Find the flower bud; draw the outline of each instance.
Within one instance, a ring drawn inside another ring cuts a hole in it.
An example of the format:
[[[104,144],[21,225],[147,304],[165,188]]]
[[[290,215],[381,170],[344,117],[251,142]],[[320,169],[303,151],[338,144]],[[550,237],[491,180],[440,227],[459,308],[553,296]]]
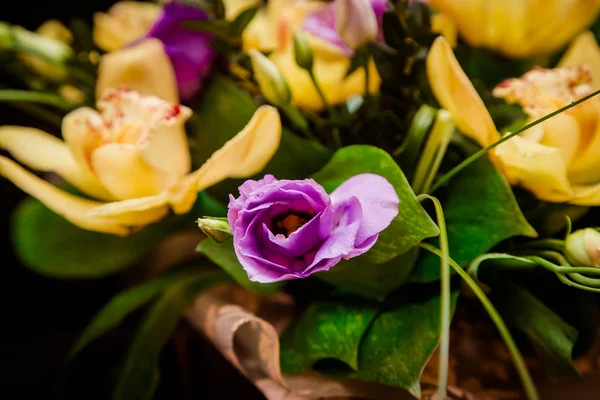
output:
[[[291,99],[291,93],[283,77],[273,62],[256,49],[249,49],[249,54],[255,78],[265,98],[271,103],[275,105],[284,105],[290,103]]]
[[[16,49],[19,51],[31,53],[36,55],[48,61],[58,63],[63,63],[69,58],[73,56],[73,50],[69,45],[58,40],[43,36],[43,35],[29,31],[19,26],[12,27],[12,31],[16,42]]]
[[[12,32],[12,27],[8,23],[0,21],[0,49],[7,50],[13,49],[15,45],[15,41],[14,36]]]
[[[303,33],[298,31],[294,33],[293,38],[295,59],[298,66],[303,69],[310,72],[313,68],[314,60],[312,48],[310,46],[306,37]]]
[[[377,38],[378,30],[377,18],[371,5],[368,0],[335,0],[335,24],[336,30],[342,41],[349,47],[353,49],[357,49]]]
[[[220,243],[232,236],[232,232],[227,218],[204,217],[197,220],[198,225],[202,231],[205,235]]]
[[[590,267],[600,267],[600,232],[591,228],[587,228],[585,229],[576,231],[567,238],[566,243],[566,254],[571,261],[578,265]]]

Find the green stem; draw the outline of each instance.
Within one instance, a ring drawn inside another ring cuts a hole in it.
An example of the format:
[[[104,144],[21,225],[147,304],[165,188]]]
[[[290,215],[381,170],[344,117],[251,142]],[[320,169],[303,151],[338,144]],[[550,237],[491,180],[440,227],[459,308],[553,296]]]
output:
[[[437,114],[433,128],[430,134],[417,166],[412,183],[413,190],[417,193],[427,193],[436,174],[447,149],[447,147],[454,131],[455,126],[453,122],[451,114],[445,110],[440,110]]]
[[[450,258],[449,261],[451,266],[465,282],[470,288],[479,300],[494,323],[505,343],[510,353],[511,357],[519,375],[525,391],[526,395],[529,400],[536,400],[540,398],[532,378],[527,369],[525,362],[508,329],[501,317],[489,299],[476,283],[464,270],[460,265]],[[420,246],[426,250],[431,252],[440,257],[444,256],[439,249],[426,243],[421,243]]]
[[[74,106],[60,97],[54,94],[38,92],[34,91],[6,89],[4,90],[0,90],[0,101],[21,102],[30,102],[51,105],[62,110],[68,111],[72,110]]]
[[[321,88],[314,74],[314,70],[310,69],[308,72],[314,86],[329,115],[332,116],[334,115],[334,111],[333,109],[327,100],[324,93]]]
[[[12,101],[6,102],[13,107],[31,115],[40,119],[60,129],[62,121],[62,116],[56,114],[48,110],[31,103]]]
[[[370,77],[369,66],[368,57],[363,67],[365,72],[365,89],[364,96],[365,102],[368,102],[370,98],[370,89],[369,91],[370,85]]]
[[[299,129],[311,140],[318,142],[318,140],[310,130],[308,124],[306,120],[296,108],[290,104],[285,104],[283,105],[279,105],[279,107],[295,126]]]
[[[432,194],[433,193],[454,176],[472,163],[492,149],[505,142],[515,136],[545,121],[586,101],[599,94],[600,94],[600,89],[588,95],[537,120],[507,135],[490,145],[480,150],[469,157],[438,179],[431,189]]]
[[[552,250],[560,252],[564,251],[564,246],[565,244],[564,240],[556,239],[544,239],[542,240],[538,240],[530,242],[522,246],[523,249],[535,249]]]
[[[441,298],[440,319],[440,355],[438,377],[438,394],[440,400],[445,400],[447,396],[449,358],[450,334],[450,326],[451,300],[450,291],[451,289],[449,259],[449,249],[447,231],[443,209],[438,199],[428,195],[424,194],[417,197],[421,201],[425,199],[431,200],[434,204],[440,235],[439,234],[441,256],[440,257],[441,278],[440,283]]]

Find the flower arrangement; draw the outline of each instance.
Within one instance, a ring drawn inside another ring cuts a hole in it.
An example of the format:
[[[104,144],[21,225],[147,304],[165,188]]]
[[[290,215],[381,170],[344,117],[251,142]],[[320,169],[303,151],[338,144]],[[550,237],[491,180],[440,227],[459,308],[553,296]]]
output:
[[[597,331],[600,262],[600,96],[600,48],[597,41],[600,0],[499,2],[434,0],[267,0],[173,0],[159,3],[124,1],[68,26],[51,19],[34,31],[0,21],[1,70],[19,81],[19,87],[0,89],[0,100],[29,113],[54,128],[51,132],[25,126],[0,126],[0,175],[31,196],[14,213],[10,240],[25,266],[41,274],[60,279],[92,279],[113,275],[139,265],[134,279],[99,311],[72,347],[70,362],[136,310],[144,310],[110,390],[113,399],[150,399],[155,393],[159,353],[183,317],[206,338],[268,398],[453,398],[464,388],[472,398],[491,398],[485,387],[466,387],[455,377],[450,333],[464,313],[484,309],[502,342],[511,373],[521,381],[514,398],[541,398],[530,369],[538,365],[554,380],[582,379],[575,360],[589,349]]]

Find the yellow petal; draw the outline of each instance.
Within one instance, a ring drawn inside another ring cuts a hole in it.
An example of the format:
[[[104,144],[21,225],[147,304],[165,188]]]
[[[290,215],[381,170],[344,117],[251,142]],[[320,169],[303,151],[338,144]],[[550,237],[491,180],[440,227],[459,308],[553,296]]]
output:
[[[249,8],[256,6],[261,5],[261,0],[225,0],[223,2],[225,9],[225,17],[227,21],[232,21],[243,11]]]
[[[581,133],[581,140],[577,154],[573,161],[569,167],[569,174],[571,181],[577,184],[594,184],[600,182],[600,122],[599,107],[596,107],[596,126],[589,127]]]
[[[106,217],[129,218],[133,216],[131,222],[135,224],[135,218],[144,215],[152,216],[156,214],[155,220],[161,219],[162,215],[166,215],[168,212],[166,191],[157,195],[131,199],[115,202],[105,203],[88,211],[85,215],[92,217]]]
[[[360,68],[346,78],[346,74],[350,65],[350,58],[335,47],[311,35],[307,35],[314,54],[314,74],[329,104],[342,104],[352,95],[363,95],[365,90],[365,76],[364,69]],[[292,102],[298,107],[317,111],[323,109],[324,105],[308,73],[296,64],[291,42],[284,50],[272,53],[270,57],[284,77],[292,93]],[[370,83],[369,91],[373,94],[378,92],[381,81],[373,60],[369,63]]]
[[[493,149],[492,158],[499,166],[511,184],[522,186],[533,193],[538,199],[555,202],[565,202],[572,198],[573,193],[567,177],[567,166],[564,154],[562,150],[550,147],[517,136]]]
[[[577,155],[580,144],[580,135],[581,135],[579,123],[572,115],[566,113],[562,113],[539,125],[544,133],[539,143],[545,146],[557,148],[563,151],[566,162],[570,170],[572,163],[577,163]]]
[[[182,214],[188,211],[192,207],[198,192],[207,188],[228,178],[245,178],[259,173],[271,159],[277,150],[281,139],[281,123],[277,109],[267,105],[259,107],[244,129],[211,156],[200,169],[187,176],[179,186],[171,191],[169,201],[175,213]]]
[[[111,194],[117,199],[122,200],[155,195],[164,191],[175,182],[169,180],[169,176],[148,164],[144,159],[138,146],[127,144],[112,143],[100,147],[91,153],[91,162],[94,173]]]
[[[593,185],[578,186],[574,186],[574,192],[573,199],[569,202],[571,203],[584,206],[600,206],[600,183],[597,183]]]
[[[99,12],[94,14],[93,39],[95,44],[103,50],[109,52],[113,51],[127,44],[144,36],[160,14],[161,8],[158,4],[136,1],[121,1],[112,6],[107,13],[103,13]]]
[[[566,67],[584,65],[589,66],[592,77],[592,86],[594,91],[600,89],[600,48],[592,32],[586,31],[575,38],[568,49],[559,62],[558,67]]]
[[[463,133],[475,140],[484,147],[498,140],[499,136],[490,115],[483,102],[458,63],[448,42],[442,37],[438,37],[434,42],[427,58],[427,73],[429,82],[435,96],[441,106],[452,114],[454,122]]]
[[[88,230],[121,235],[127,235],[137,230],[144,225],[162,218],[169,210],[165,207],[152,209],[141,212],[124,212],[120,215],[108,218],[96,217],[87,215],[91,210],[104,204],[94,201],[81,198],[63,191],[27,171],[14,162],[4,157],[0,157],[0,174],[10,180],[24,191],[39,200],[50,209],[75,225]]]
[[[445,37],[445,38],[451,46],[451,47],[455,48],[457,44],[457,36],[458,34],[456,25],[452,18],[449,15],[441,13],[437,13],[431,16],[431,27],[432,31],[440,34]]]
[[[71,112],[64,117],[61,125],[62,135],[64,140],[75,160],[81,168],[85,170],[91,175],[93,175],[93,171],[90,164],[90,156],[92,151],[102,145],[105,139],[102,134],[105,129],[103,117],[96,111],[87,107],[82,107]]]
[[[127,47],[103,56],[100,62],[96,90],[96,95],[99,99],[105,89],[112,88],[125,87],[146,94],[154,95],[172,103],[178,103],[178,91],[175,73],[169,58],[166,54],[160,40],[153,38],[144,40],[135,46]]]
[[[53,136],[34,128],[11,126],[0,127],[0,148],[7,150],[21,163],[35,170],[46,172],[53,172],[59,175],[68,182],[85,193],[93,197],[105,200],[113,199],[112,197],[94,176],[78,164],[64,142]]]

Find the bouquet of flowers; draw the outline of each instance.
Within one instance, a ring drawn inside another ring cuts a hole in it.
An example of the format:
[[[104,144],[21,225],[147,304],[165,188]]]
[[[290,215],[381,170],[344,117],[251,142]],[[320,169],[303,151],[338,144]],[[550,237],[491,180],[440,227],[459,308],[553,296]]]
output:
[[[0,175],[30,195],[14,213],[10,238],[24,265],[43,275],[66,279],[93,279],[128,271],[128,285],[99,311],[72,347],[70,361],[136,311],[142,315],[108,391],[114,400],[151,399],[157,386],[159,355],[183,317],[270,399],[341,398],[540,398],[534,376],[573,381],[597,372],[598,362],[579,363],[595,346],[600,285],[600,143],[600,51],[596,37],[600,0],[506,2],[434,0],[176,0],[162,3],[123,1],[93,16],[92,25],[80,18],[66,24],[50,19],[34,32],[6,22],[0,23],[1,70],[19,81],[18,88],[0,88],[0,99],[44,121],[52,132],[21,126],[0,126]],[[481,342],[496,355],[465,354]],[[492,334],[477,334],[480,325],[494,327]],[[468,362],[477,366],[468,374],[460,369]]]

